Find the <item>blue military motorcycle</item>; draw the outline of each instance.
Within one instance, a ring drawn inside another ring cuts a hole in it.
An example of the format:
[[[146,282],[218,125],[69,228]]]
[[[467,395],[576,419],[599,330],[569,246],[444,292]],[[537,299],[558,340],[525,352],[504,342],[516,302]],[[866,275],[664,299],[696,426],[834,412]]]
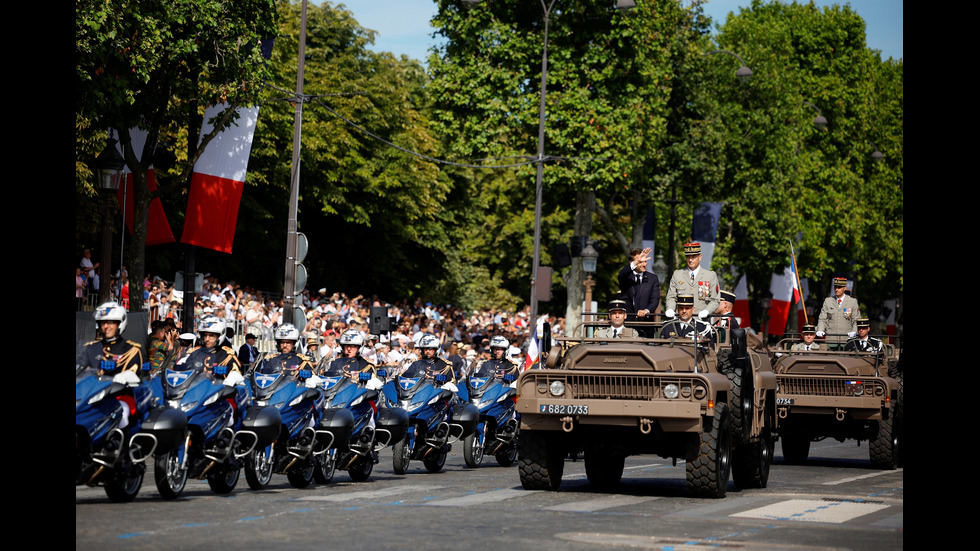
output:
[[[266,446],[274,441],[279,432],[280,418],[275,408],[247,408],[250,397],[246,386],[230,386],[223,384],[223,378],[229,374],[226,366],[207,366],[204,354],[191,353],[164,370],[152,380],[153,391],[166,403],[184,412],[188,421],[187,437],[175,449],[156,460],[154,472],[156,484],[161,496],[168,499],[178,498],[183,492],[188,478],[206,479],[212,491],[219,494],[231,493],[238,483],[243,458],[249,455],[253,449]],[[245,415],[235,415],[239,411],[246,411]]]
[[[393,446],[393,469],[396,474],[406,474],[411,460],[421,460],[428,472],[438,472],[443,468],[452,443],[466,437],[475,430],[478,412],[473,405],[458,402],[453,390],[442,388],[446,381],[446,375],[439,374],[432,378],[421,374],[413,376],[399,376],[385,384],[383,391],[389,407],[399,407],[407,412],[409,417],[406,437]]]
[[[112,376],[100,375],[98,369],[76,367],[76,484],[103,485],[110,500],[114,502],[127,502],[133,500],[141,489],[146,467],[145,462],[150,456],[165,454],[177,446],[186,430],[186,418],[182,412],[166,407],[153,407],[153,397],[149,385],[143,382],[133,386],[113,381]],[[128,426],[120,426],[128,412]],[[104,366],[107,370],[115,370],[115,364]]]
[[[465,385],[460,389],[459,398],[467,401],[479,410],[479,418],[474,432],[463,439],[463,453],[465,464],[470,468],[480,467],[485,455],[493,455],[502,467],[512,466],[516,460],[519,419],[515,414],[516,402],[516,389],[510,387],[510,383],[516,378],[509,373],[501,379],[492,375],[468,378]]]
[[[373,465],[378,463],[378,451],[403,440],[408,426],[408,414],[400,408],[378,408],[380,394],[378,390],[366,388],[373,375],[368,372],[360,372],[356,381],[347,376],[341,371],[327,371],[321,374],[327,399],[320,431],[329,433],[337,442],[336,448],[322,458],[323,468],[319,470],[318,482],[329,482],[337,468],[346,470],[353,481],[358,482],[367,480],[373,470]],[[380,374],[384,378],[384,370]]]
[[[273,408],[278,411],[281,421],[280,429],[275,442],[253,449],[245,462],[246,481],[251,489],[262,490],[269,484],[273,473],[284,474],[294,488],[307,488],[314,480],[314,472],[318,465],[315,454],[328,451],[332,439],[325,440],[316,434],[315,428],[324,399],[322,391],[317,388],[307,388],[304,381],[313,374],[308,370],[291,371],[276,358],[262,360],[250,373],[248,379],[253,397],[253,408]]]

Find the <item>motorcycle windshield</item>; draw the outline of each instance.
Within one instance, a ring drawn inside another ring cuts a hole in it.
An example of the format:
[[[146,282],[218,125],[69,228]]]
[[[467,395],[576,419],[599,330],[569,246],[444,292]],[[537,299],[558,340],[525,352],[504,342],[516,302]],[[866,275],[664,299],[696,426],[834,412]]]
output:
[[[281,363],[266,359],[261,361],[257,367],[252,373],[251,377],[253,396],[257,399],[265,399],[272,395],[288,378],[287,374],[283,371]]]
[[[467,381],[467,385],[470,398],[474,398],[482,396],[485,391],[490,387],[494,377],[470,377]]]

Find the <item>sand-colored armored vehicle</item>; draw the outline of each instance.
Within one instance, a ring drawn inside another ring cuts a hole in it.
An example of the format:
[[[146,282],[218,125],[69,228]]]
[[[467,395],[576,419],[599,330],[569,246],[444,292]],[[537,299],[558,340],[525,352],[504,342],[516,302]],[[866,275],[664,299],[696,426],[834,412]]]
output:
[[[573,337],[559,339],[559,344],[549,351],[544,368],[525,371],[518,380],[518,410],[520,414],[519,463],[521,482],[525,489],[557,490],[561,482],[565,457],[570,453],[583,453],[588,480],[594,484],[608,487],[620,483],[627,455],[650,454],[686,461],[687,486],[696,497],[725,497],[731,473],[738,488],[766,487],[774,445],[776,381],[767,356],[747,347],[744,330],[711,329],[696,342],[689,339],[629,338],[594,338],[595,331],[607,322],[581,324]],[[649,335],[660,335],[660,322],[627,323]]]
[[[778,432],[785,460],[791,464],[804,463],[808,457],[811,442],[832,438],[842,442],[846,439],[868,440],[871,465],[877,468],[893,469],[901,465],[900,444],[903,422],[903,382],[898,350],[891,344],[884,344],[878,352],[827,350],[827,343],[822,343],[823,350],[809,351],[791,351],[794,339],[782,339],[773,350],[773,369],[777,377],[776,407],[779,419]]]

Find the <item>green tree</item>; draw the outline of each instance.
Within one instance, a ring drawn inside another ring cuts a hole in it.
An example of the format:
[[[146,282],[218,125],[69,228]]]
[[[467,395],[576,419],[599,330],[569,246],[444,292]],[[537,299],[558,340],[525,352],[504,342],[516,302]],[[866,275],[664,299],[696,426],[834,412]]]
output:
[[[545,198],[542,225],[542,264],[547,264],[550,245],[565,241],[572,235],[592,234],[593,193],[611,193],[615,189],[646,186],[649,154],[657,150],[665,131],[664,109],[670,94],[670,55],[687,14],[677,1],[665,0],[644,3],[628,14],[617,14],[612,1],[559,0],[550,15],[548,49],[546,156],[580,159],[549,162],[544,175]],[[430,58],[433,125],[445,138],[447,152],[460,158],[511,157],[536,152],[544,24],[540,2],[485,2],[469,9],[462,2],[443,1],[432,23],[448,41],[445,47]],[[487,214],[475,222],[464,260],[475,266],[484,266],[515,295],[527,297],[533,232],[534,166],[510,172],[493,172],[480,177],[477,203]],[[581,300],[581,272],[575,264],[567,281],[569,315],[574,315]]]
[[[811,4],[755,1],[751,6],[729,16],[717,35],[718,48],[739,53],[754,70],[754,77],[746,87],[719,86],[720,77],[707,78],[701,92],[692,97],[703,116],[686,127],[680,177],[702,191],[689,198],[726,202],[713,268],[724,273],[733,265],[749,278],[751,292],[757,296],[767,292],[770,274],[788,265],[788,240],[802,236],[796,247],[801,273],[827,291],[831,272],[855,272],[865,300],[894,296],[903,290],[902,209],[902,61],[881,62],[879,54],[866,48],[864,20],[847,5],[820,9]],[[811,123],[817,113],[809,104],[817,107],[830,122],[826,130],[819,130]],[[874,141],[886,155],[882,163],[873,162]]]
[[[127,165],[134,175],[134,225],[128,258],[131,281],[142,281],[145,271],[145,244],[150,196],[145,177],[159,142],[164,139],[174,143],[178,129],[188,128],[190,148],[177,177],[158,176],[163,188],[187,182],[195,160],[219,130],[235,122],[235,107],[253,105],[269,72],[261,54],[260,39],[273,37],[278,27],[278,13],[273,0],[159,0],[147,2],[79,0],[76,4],[76,141],[91,135],[90,129],[117,129]],[[215,132],[198,140],[201,114],[207,105],[227,102],[229,107],[215,122]],[[138,127],[148,132],[143,151],[133,151],[130,129]],[[142,310],[142,293],[132,294],[131,309]],[[89,143],[75,146],[87,156],[93,153]],[[76,167],[76,178],[89,178],[89,173]]]

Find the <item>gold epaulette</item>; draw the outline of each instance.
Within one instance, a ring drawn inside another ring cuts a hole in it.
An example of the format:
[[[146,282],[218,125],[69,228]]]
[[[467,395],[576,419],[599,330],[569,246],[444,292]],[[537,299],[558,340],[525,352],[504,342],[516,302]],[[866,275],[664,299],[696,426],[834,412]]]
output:
[[[94,340],[92,341],[88,342],[83,346],[88,346],[102,342],[99,340]]]
[[[129,340],[126,340],[125,342],[137,348],[142,348],[142,345],[133,341]]]

